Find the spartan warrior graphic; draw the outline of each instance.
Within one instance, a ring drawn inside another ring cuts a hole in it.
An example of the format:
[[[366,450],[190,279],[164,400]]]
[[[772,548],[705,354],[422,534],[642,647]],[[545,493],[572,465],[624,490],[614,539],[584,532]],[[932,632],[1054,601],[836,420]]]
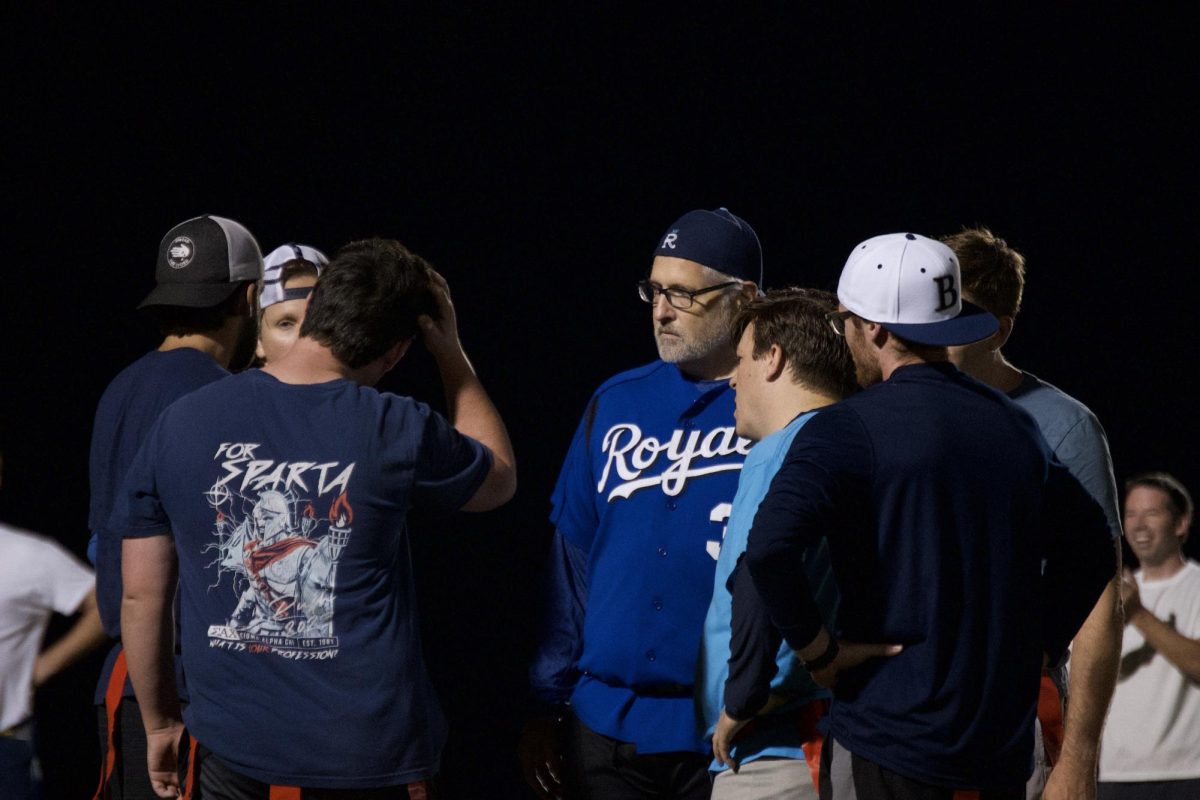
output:
[[[304,499],[292,489],[309,489],[303,480],[244,479],[239,491],[231,488],[232,478],[244,473],[230,474],[212,486],[205,498],[216,511],[215,542],[205,549],[215,549],[218,556],[208,565],[217,569],[216,589],[228,573],[238,602],[224,624],[210,626],[209,634],[215,646],[273,652],[292,658],[336,655],[337,641],[334,635],[337,563],[349,540],[353,511],[346,494],[349,470],[342,479],[327,487],[323,470],[314,500]],[[329,502],[328,514],[319,517],[313,504]]]

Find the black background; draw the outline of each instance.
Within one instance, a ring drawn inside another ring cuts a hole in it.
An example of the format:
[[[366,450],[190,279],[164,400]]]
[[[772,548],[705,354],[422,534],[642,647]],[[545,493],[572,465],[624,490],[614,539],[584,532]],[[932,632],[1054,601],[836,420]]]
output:
[[[977,222],[989,225],[1029,258],[1027,302],[1007,352],[1013,361],[1085,401],[1106,424],[1119,480],[1145,468],[1165,469],[1200,489],[1191,416],[1196,260],[1195,51],[1183,19],[1126,6],[1075,6],[1017,13],[993,3],[954,13],[797,10],[783,4],[576,8],[536,12],[485,6],[274,4],[145,14],[61,8],[4,24],[4,209],[0,319],[4,338],[0,404],[6,472],[0,507],[4,519],[54,536],[81,555],[87,538],[87,447],[95,404],[109,378],[157,342],[133,308],[151,286],[157,241],[173,224],[200,213],[221,214],[246,223],[266,250],[293,239],[332,251],[347,240],[375,234],[396,237],[440,267],[453,287],[465,345],[510,426],[522,472],[520,494],[506,509],[477,517],[416,520],[414,538],[427,656],[453,729],[443,768],[450,797],[523,797],[514,756],[535,615],[550,489],[583,403],[604,377],[654,358],[649,315],[633,293],[658,236],[682,211],[725,205],[754,224],[764,245],[768,285],[803,284],[832,288],[850,247],[873,234],[910,230],[937,236]],[[80,796],[92,788],[96,757],[89,696],[97,665],[93,658],[39,693],[49,796]],[[381,387],[440,402],[436,373],[425,353],[414,353]]]

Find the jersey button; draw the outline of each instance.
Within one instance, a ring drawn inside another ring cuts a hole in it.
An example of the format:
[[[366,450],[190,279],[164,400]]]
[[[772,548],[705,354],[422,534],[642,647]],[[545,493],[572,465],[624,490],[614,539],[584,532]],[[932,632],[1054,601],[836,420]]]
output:
[[[668,550],[664,547],[660,547],[656,549],[659,556],[666,557]]]
[[[662,599],[658,598],[653,599],[653,606],[656,611],[662,611],[664,606]]]
[[[649,650],[645,653],[647,660],[652,662],[656,660],[656,654],[654,650]]]
[[[677,502],[673,500],[668,500],[666,503],[666,507],[669,511],[673,511],[677,509]]]

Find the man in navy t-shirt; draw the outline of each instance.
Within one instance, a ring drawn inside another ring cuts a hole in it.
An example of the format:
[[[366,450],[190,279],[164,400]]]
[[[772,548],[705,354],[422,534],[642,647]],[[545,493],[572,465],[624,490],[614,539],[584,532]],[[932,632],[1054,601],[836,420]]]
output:
[[[844,334],[864,391],[820,412],[794,441],[752,523],[747,552],[748,567],[773,620],[819,684],[834,688],[828,737],[822,749],[821,796],[826,798],[907,797],[949,800],[958,789],[980,790],[984,800],[1018,800],[1032,769],[1033,727],[1041,666],[1060,657],[1113,574],[1113,552],[1103,511],[1051,452],[1032,417],[1003,395],[958,371],[948,360],[947,347],[985,339],[998,329],[994,316],[962,301],[959,264],[948,246],[914,234],[892,234],[867,240],[854,249],[842,273],[831,325]],[[827,537],[842,602],[835,632],[826,629],[803,573],[803,546]]]
[[[324,271],[312,295],[299,340],[287,354],[267,366],[211,384],[176,403],[161,416],[132,466],[115,520],[122,520],[125,570],[124,633],[130,673],[141,704],[152,784],[165,797],[188,782],[206,798],[272,796],[282,787],[346,791],[421,785],[437,772],[445,728],[421,655],[406,527],[407,512],[413,505],[482,512],[508,501],[515,489],[515,464],[505,427],[462,350],[446,282],[421,259],[394,241],[371,239],[345,246]],[[371,388],[405,353],[418,331],[439,366],[447,397],[450,421],[418,402]],[[170,664],[171,606],[178,571],[180,642],[191,702],[180,716]]]
[[[121,636],[121,532],[109,524],[114,504],[132,461],[160,413],[177,399],[248,364],[256,342],[257,283],[262,277],[263,261],[258,244],[248,230],[234,220],[202,215],[174,226],[160,241],[156,270],[156,286],[138,307],[159,326],[164,338],[159,347],[128,366],[111,381],[97,407],[90,451],[89,557],[97,567],[97,602],[107,634],[118,641]],[[97,797],[118,800],[142,800],[154,797],[144,769],[145,744],[136,701],[126,676],[120,641],[112,647],[96,691],[104,767]]]

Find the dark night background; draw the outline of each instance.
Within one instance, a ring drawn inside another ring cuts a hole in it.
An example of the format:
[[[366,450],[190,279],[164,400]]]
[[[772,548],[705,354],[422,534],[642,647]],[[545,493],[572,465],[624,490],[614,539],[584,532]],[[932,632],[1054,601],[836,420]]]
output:
[[[510,426],[521,468],[521,489],[508,508],[481,516],[415,520],[413,530],[427,657],[452,727],[443,772],[450,798],[524,798],[515,758],[553,480],[587,396],[604,377],[654,358],[649,315],[632,287],[648,270],[655,238],[686,209],[725,205],[754,224],[764,245],[768,287],[796,283],[831,288],[853,244],[877,233],[910,230],[937,236],[977,222],[989,225],[1029,259],[1026,304],[1007,352],[1013,361],[1088,403],[1107,428],[1119,480],[1144,469],[1167,469],[1200,493],[1191,400],[1197,207],[1194,114],[1197,66],[1192,37],[1181,19],[1124,5],[1075,5],[1016,14],[996,3],[954,13],[793,10],[787,6],[559,7],[552,12],[465,5],[318,6],[277,3],[146,14],[67,7],[4,20],[4,205],[0,420],[6,468],[0,518],[51,535],[81,555],[87,539],[87,450],[95,404],[110,377],[156,343],[155,332],[132,309],[152,285],[156,245],[173,224],[204,212],[233,217],[253,230],[265,251],[292,239],[333,251],[347,240],[378,234],[397,238],[434,262],[452,284],[466,348]],[[48,797],[90,796],[98,763],[90,696],[99,661],[93,658],[39,692]],[[441,402],[432,360],[416,352],[382,387]]]

